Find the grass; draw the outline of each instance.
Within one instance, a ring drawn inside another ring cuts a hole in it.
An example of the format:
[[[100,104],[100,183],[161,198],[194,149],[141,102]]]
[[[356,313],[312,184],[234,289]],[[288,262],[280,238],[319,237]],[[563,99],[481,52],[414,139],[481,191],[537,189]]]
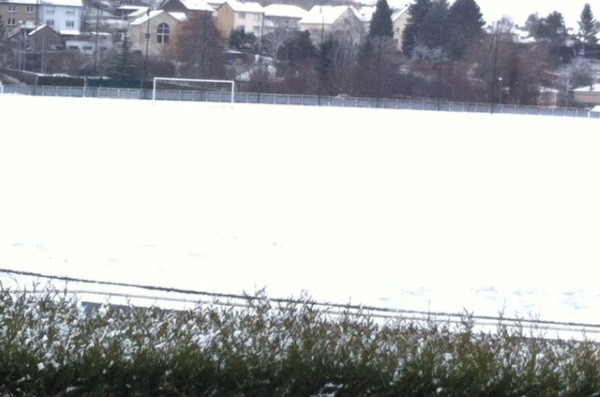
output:
[[[458,325],[432,319],[420,321],[398,318],[382,321],[367,314],[344,312],[338,315],[326,312],[305,295],[295,303],[272,303],[262,290],[247,298],[246,307],[232,307],[217,301],[185,311],[170,311],[157,308],[118,308],[105,305],[87,315],[67,293],[48,287],[33,286],[30,291],[16,292],[0,287],[0,396],[181,396],[234,397],[486,396],[600,396],[600,358],[597,344],[588,340],[554,340],[545,338],[543,330],[526,331],[522,326],[506,326],[500,319],[494,332],[475,331],[473,319],[466,314]]]

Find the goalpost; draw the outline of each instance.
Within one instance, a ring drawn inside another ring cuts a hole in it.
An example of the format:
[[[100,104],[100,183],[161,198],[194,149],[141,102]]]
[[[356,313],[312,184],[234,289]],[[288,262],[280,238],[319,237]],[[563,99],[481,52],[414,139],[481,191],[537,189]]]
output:
[[[153,81],[152,96],[152,101],[161,100],[198,101],[213,102],[219,102],[233,104],[235,99],[235,82],[231,80],[194,79],[186,78],[154,77]]]

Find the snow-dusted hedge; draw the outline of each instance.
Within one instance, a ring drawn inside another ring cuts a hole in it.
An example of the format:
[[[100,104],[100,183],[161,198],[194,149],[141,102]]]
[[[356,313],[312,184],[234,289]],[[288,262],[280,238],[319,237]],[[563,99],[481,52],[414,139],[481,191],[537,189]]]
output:
[[[122,310],[106,306],[86,315],[75,302],[59,291],[46,288],[25,293],[0,289],[0,396],[198,396],[223,397],[398,396],[600,396],[600,362],[597,344],[590,342],[548,340],[539,335],[526,334],[521,327],[507,327],[500,322],[495,333],[476,332],[469,317],[465,316],[461,324],[440,323],[433,319],[423,323],[400,319],[377,321],[366,313],[331,315],[319,308],[308,298],[297,304],[273,304],[263,292],[248,298],[247,307],[234,308],[214,303],[183,312],[166,311],[155,308]]]

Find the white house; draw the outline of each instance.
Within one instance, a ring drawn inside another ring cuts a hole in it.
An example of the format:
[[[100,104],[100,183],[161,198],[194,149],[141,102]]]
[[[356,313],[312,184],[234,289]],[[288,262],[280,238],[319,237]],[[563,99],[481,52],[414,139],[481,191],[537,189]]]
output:
[[[82,0],[45,0],[40,3],[40,23],[47,25],[51,27],[60,33],[69,35],[78,34],[81,30],[81,23],[83,15],[83,5]]]
[[[9,38],[17,34],[21,31],[29,32],[41,26],[45,25],[62,34],[78,34],[81,29],[81,24],[83,13],[83,5],[82,0],[5,0],[0,2],[0,15],[7,31],[7,37]]]
[[[273,31],[277,29],[294,30],[300,30],[300,20],[305,17],[308,11],[298,6],[283,4],[272,4],[264,7],[264,32],[265,34]]]

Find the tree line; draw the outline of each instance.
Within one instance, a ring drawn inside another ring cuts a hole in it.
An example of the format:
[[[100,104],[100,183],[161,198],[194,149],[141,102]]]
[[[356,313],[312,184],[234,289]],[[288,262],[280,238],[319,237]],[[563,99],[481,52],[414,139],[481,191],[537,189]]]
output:
[[[530,15],[523,27],[532,40],[525,41],[515,40],[515,23],[505,18],[487,27],[476,0],[456,0],[451,4],[446,0],[415,0],[408,9],[409,18],[400,43],[395,42],[391,10],[386,0],[378,0],[367,32],[356,26],[348,26],[313,37],[309,31],[288,31],[276,29],[260,38],[240,30],[234,30],[227,41],[209,13],[192,16],[178,29],[172,49],[158,57],[144,57],[142,52],[133,51],[126,35],[119,49],[105,57],[99,66],[101,74],[118,79],[150,79],[155,76],[215,79],[234,79],[241,75],[248,76],[240,81],[239,89],[247,91],[332,96],[343,95],[374,98],[426,98],[438,100],[538,105],[544,88],[557,88],[567,95],[569,87],[594,83],[593,77],[583,59],[600,58],[600,47],[596,36],[600,27],[587,3],[581,12],[578,35],[569,32],[560,13],[555,11],[546,16]],[[244,57],[233,62],[227,60],[226,48],[241,50]]]

